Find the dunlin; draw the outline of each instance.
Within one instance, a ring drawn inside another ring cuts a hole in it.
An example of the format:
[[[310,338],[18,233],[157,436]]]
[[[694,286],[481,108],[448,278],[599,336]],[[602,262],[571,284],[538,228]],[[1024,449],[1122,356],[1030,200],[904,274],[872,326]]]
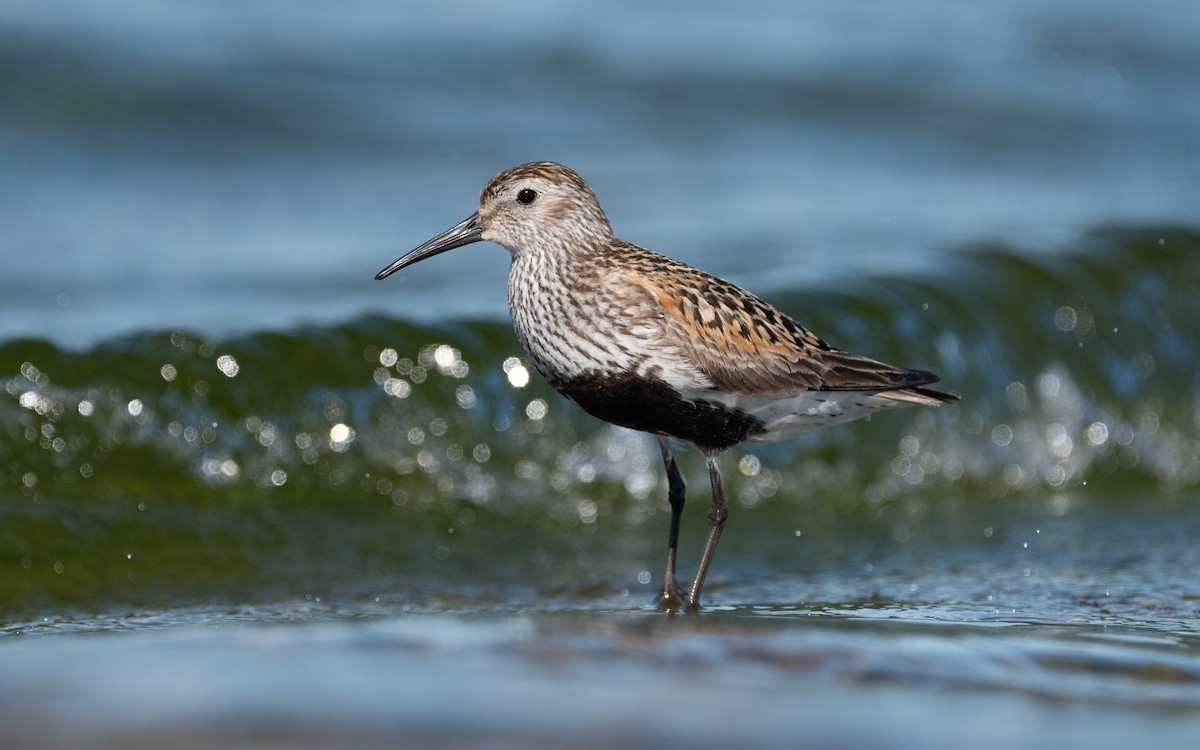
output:
[[[379,280],[409,265],[451,249],[486,239],[502,246],[513,255],[508,284],[509,307],[515,331],[531,362],[555,389],[601,420],[656,435],[667,473],[671,514],[666,567],[657,602],[662,609],[698,609],[703,585],[728,515],[718,460],[721,452],[742,442],[786,439],[893,407],[913,405],[938,406],[957,397],[921,387],[939,380],[933,373],[892,366],[834,348],[767,303],[740,288],[676,260],[618,239],[591,188],[574,171],[553,162],[521,164],[493,177],[481,191],[479,209],[469,217],[400,258],[375,276]],[[676,555],[685,488],[668,440],[673,437],[694,443],[705,457],[712,487],[708,534],[694,581],[686,591],[676,579]]]

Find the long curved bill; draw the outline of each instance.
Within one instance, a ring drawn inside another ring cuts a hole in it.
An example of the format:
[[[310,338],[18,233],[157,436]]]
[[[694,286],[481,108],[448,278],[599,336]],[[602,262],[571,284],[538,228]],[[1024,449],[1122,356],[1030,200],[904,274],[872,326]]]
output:
[[[376,275],[376,280],[381,280],[400,269],[424,259],[452,249],[482,240],[483,225],[477,211],[463,221],[424,243],[400,258]]]

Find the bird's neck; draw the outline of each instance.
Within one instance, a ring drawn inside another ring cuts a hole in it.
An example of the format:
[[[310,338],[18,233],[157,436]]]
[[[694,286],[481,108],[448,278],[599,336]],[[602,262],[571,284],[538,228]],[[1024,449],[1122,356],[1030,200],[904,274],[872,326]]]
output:
[[[514,255],[509,274],[508,285],[510,312],[520,334],[522,327],[538,326],[576,312],[581,296],[586,294],[589,287],[594,290],[596,285],[597,267],[595,263],[585,262],[559,252],[546,252],[535,248]]]

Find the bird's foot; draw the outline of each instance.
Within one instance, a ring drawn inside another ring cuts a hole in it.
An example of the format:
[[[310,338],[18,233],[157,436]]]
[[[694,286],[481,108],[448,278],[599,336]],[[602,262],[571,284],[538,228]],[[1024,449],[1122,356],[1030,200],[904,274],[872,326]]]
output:
[[[675,612],[686,609],[690,611],[695,608],[688,603],[688,593],[673,577],[661,587],[655,601],[656,607],[660,610],[667,612]]]

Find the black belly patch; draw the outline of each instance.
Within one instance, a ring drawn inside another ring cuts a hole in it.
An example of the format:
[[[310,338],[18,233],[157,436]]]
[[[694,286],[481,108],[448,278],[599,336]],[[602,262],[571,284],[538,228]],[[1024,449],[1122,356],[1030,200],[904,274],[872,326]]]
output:
[[[707,402],[685,400],[663,380],[626,373],[617,375],[590,374],[565,380],[559,379],[551,383],[558,391],[581,406],[585,411],[607,422],[641,431],[672,436],[690,441],[702,449],[724,450],[764,431],[764,423],[746,412]]]

